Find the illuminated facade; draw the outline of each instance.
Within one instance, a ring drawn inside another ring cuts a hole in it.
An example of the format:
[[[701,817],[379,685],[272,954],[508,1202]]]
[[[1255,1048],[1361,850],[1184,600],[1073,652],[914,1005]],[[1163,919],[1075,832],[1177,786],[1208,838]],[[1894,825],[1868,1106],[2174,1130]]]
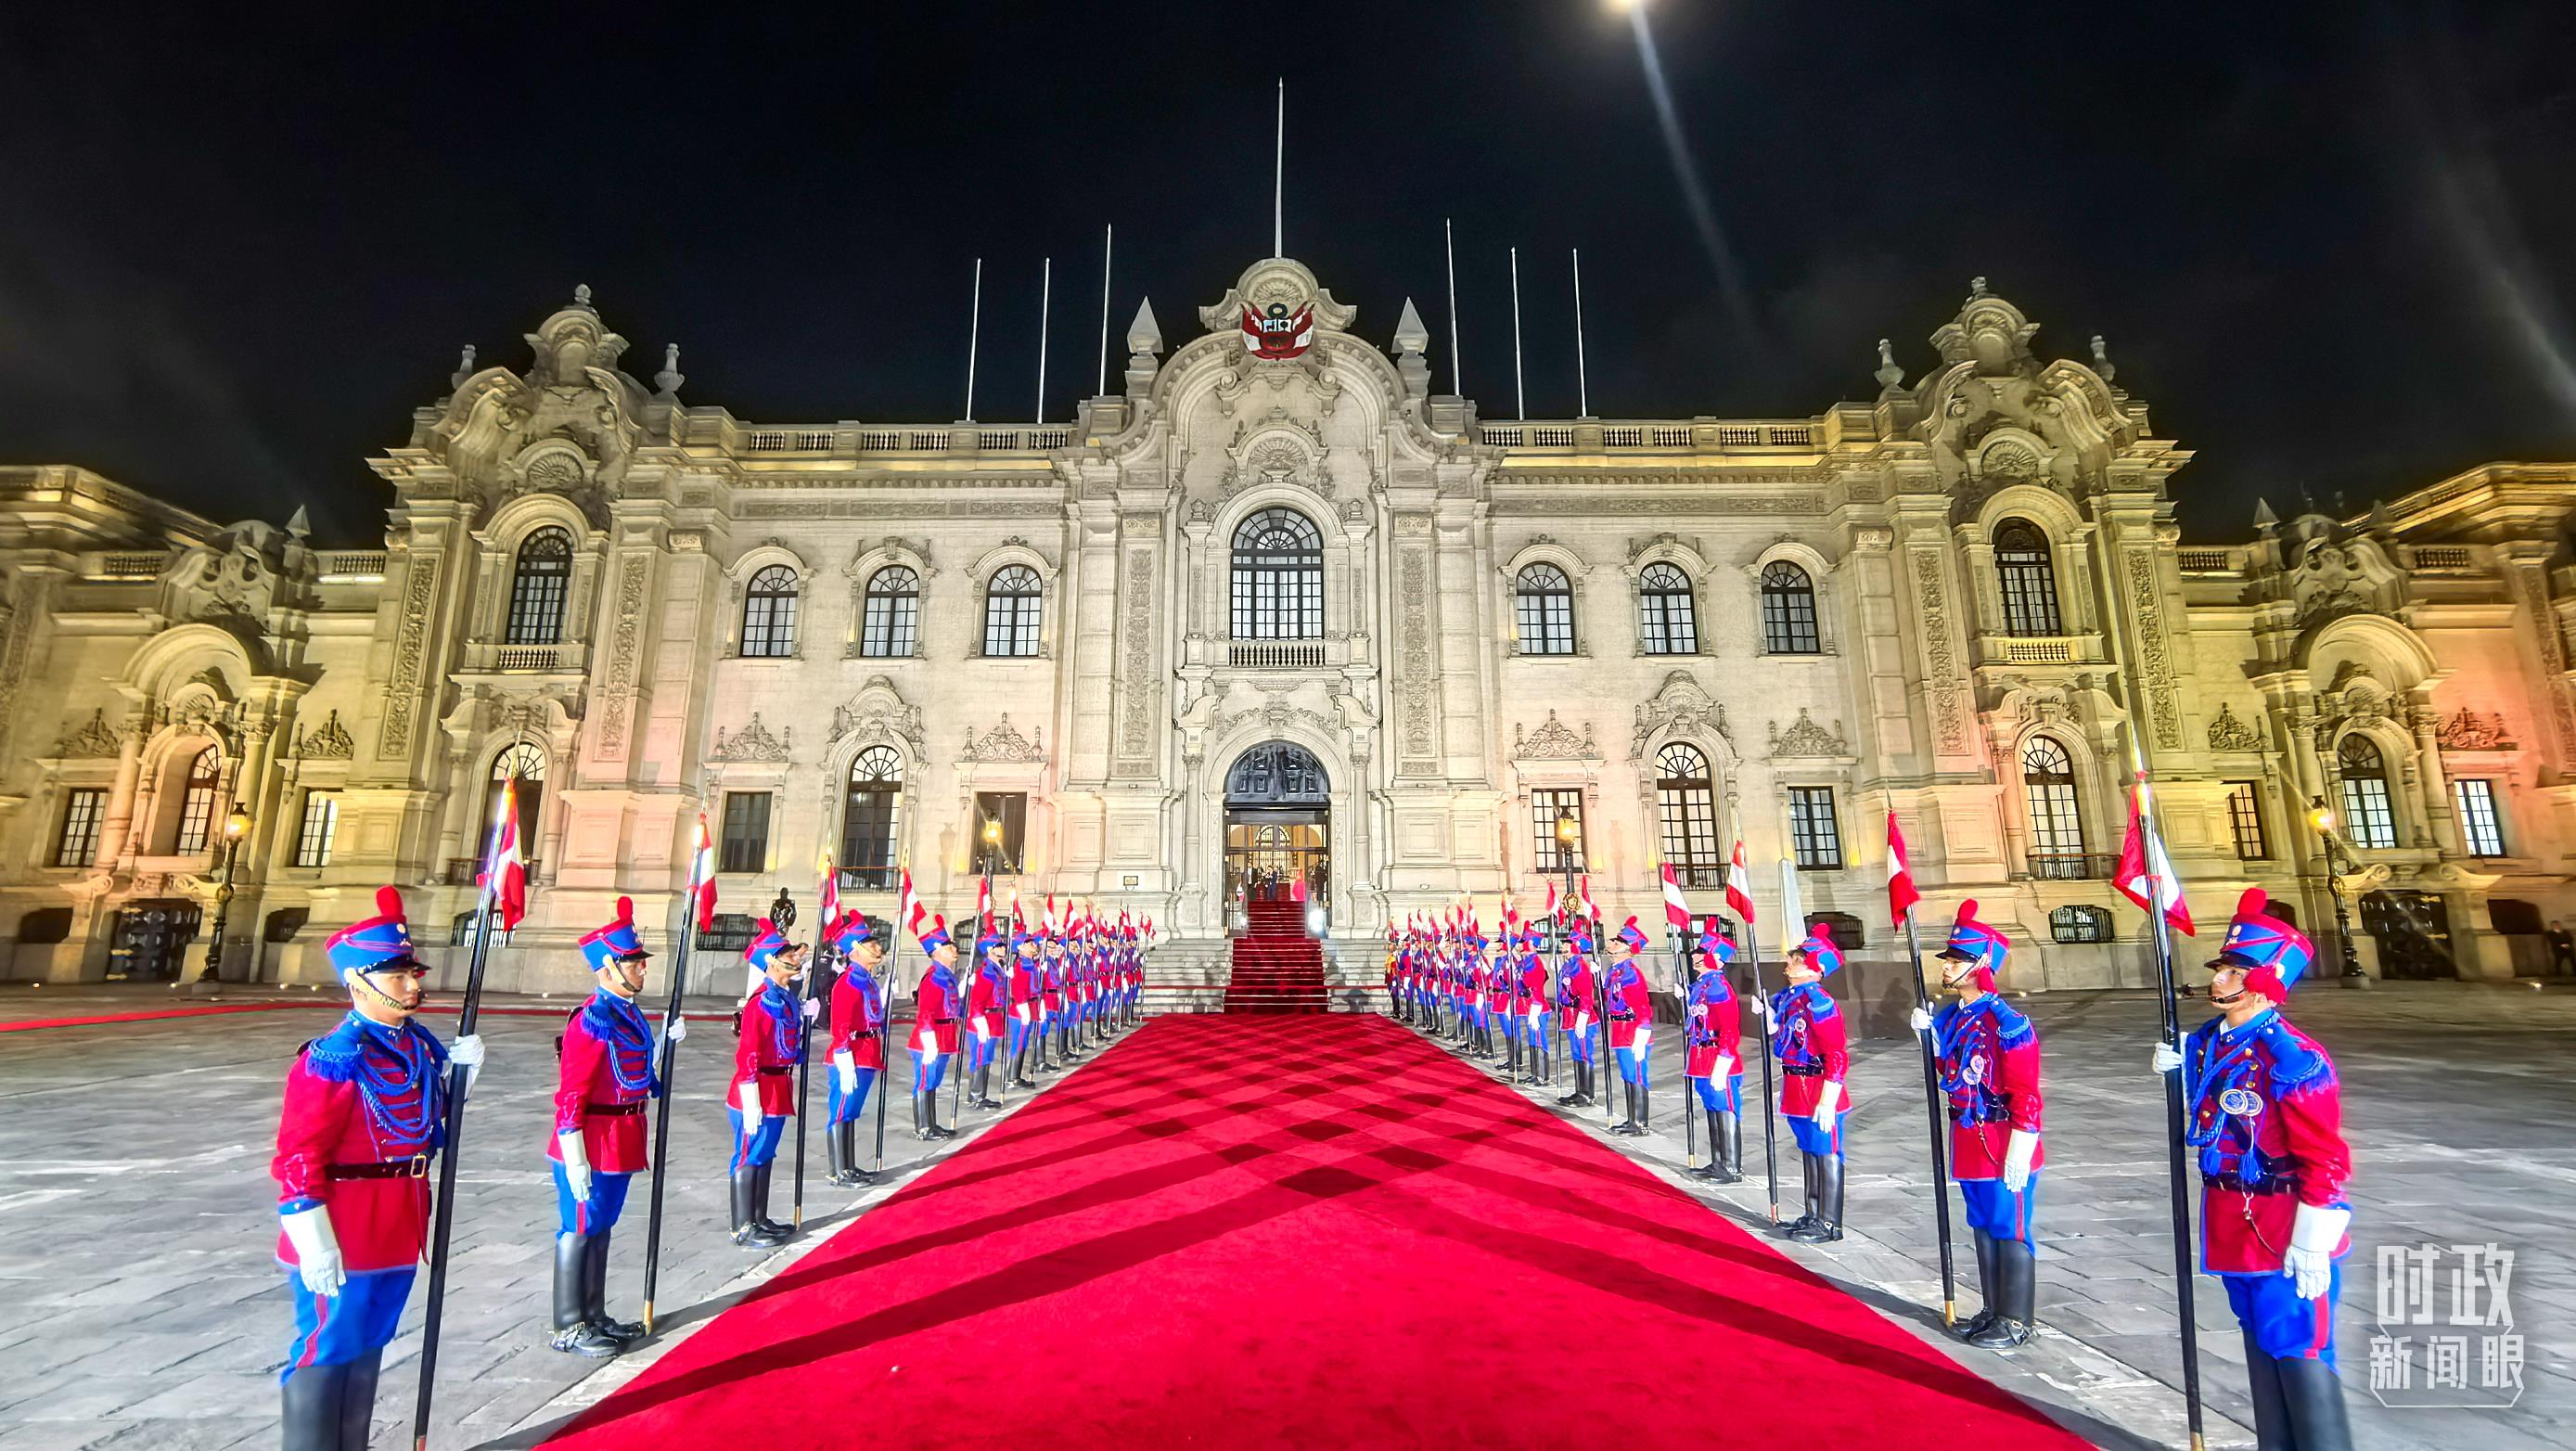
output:
[[[1381,348],[1299,263],[1260,261],[1169,350],[1149,305],[1130,328],[1124,386],[1060,425],[754,424],[681,400],[676,350],[646,383],[586,295],[538,326],[525,368],[466,366],[374,467],[395,491],[382,550],[317,549],[298,524],[216,526],[71,467],[0,469],[0,761],[0,968],[54,980],[165,974],[214,908],[232,802],[248,810],[227,917],[226,976],[300,982],[321,975],[319,939],[387,879],[405,885],[425,944],[464,911],[497,780],[520,773],[537,908],[495,965],[500,986],[573,986],[572,938],[628,893],[648,920],[671,909],[700,812],[720,838],[725,911],[758,912],[785,887],[811,908],[817,849],[835,852],[855,900],[882,908],[903,865],[933,901],[967,902],[992,819],[1009,883],[1153,915],[1189,954],[1223,938],[1238,883],[1305,876],[1356,973],[1389,918],[1509,890],[1534,909],[1566,815],[1604,911],[1658,922],[1657,857],[1677,862],[1703,902],[1740,833],[1767,903],[1791,852],[1808,912],[1842,914],[1859,958],[1885,956],[1883,816],[1897,813],[1933,908],[1972,894],[2017,940],[2011,986],[2092,986],[2148,980],[2139,915],[2110,892],[2132,735],[2155,771],[2172,848],[2204,923],[2262,884],[2314,929],[2332,922],[2311,802],[2334,805],[2371,969],[2497,977],[2546,968],[2542,923],[2564,911],[2576,735],[2566,643],[2576,584],[2564,535],[2576,468],[2495,464],[2418,490],[2364,519],[2262,518],[2250,543],[2180,545],[2167,487],[2190,453],[2156,436],[2096,344],[2090,362],[2034,355],[2032,323],[1979,282],[1913,382],[1884,348],[1876,396],[1803,418],[1493,421],[1432,388],[1428,333],[1409,304]]]

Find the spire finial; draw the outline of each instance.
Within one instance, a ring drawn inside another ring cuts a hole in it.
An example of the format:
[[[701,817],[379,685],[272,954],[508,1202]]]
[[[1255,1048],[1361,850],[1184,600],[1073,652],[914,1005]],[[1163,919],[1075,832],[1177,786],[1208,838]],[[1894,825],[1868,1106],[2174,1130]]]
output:
[[[287,534],[292,538],[300,541],[311,534],[307,507],[300,503],[285,526]]]
[[[1971,300],[1985,298],[1990,296],[1987,276],[1980,275],[1972,278],[1971,287]]]
[[[686,378],[679,370],[680,349],[677,343],[666,344],[663,368],[655,375],[654,382],[660,393],[666,396],[674,395]]]
[[[2106,341],[2103,335],[2095,334],[2089,339],[2094,369],[2107,385],[2116,379],[2116,367],[2108,357]]]
[[[1882,337],[1877,344],[1880,365],[1873,375],[1881,383],[1883,391],[1892,392],[1902,386],[1904,372],[1894,359],[1890,340]]]
[[[461,387],[475,371],[476,355],[476,346],[469,343],[462,347],[458,368],[451,376],[451,387]]]
[[[574,290],[574,301],[576,306],[586,309],[592,308],[592,289],[586,284],[578,284]]]

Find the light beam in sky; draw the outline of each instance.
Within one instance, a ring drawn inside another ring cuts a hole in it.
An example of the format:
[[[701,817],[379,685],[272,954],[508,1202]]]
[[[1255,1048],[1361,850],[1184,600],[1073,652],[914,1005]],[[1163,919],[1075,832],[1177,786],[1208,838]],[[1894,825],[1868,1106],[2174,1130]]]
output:
[[[1686,206],[1716,275],[1727,307],[1740,323],[1751,324],[1750,312],[1744,296],[1740,273],[1715,215],[1713,204],[1699,176],[1699,168],[1685,135],[1650,30],[1642,0],[1613,0],[1613,8],[1626,11],[1636,40],[1647,85]]]

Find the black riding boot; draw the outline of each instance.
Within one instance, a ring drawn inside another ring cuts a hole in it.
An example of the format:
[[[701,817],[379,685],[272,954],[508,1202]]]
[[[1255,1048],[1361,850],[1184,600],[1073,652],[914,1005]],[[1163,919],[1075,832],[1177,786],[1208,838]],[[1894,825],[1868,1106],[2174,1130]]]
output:
[[[789,1224],[769,1219],[767,1215],[775,1161],[759,1165],[756,1171],[755,1192],[752,1219],[765,1231],[783,1241],[795,1232]]]
[[[2010,1350],[2028,1342],[2034,1333],[2035,1264],[2033,1247],[2025,1240],[1998,1240],[1993,1243],[1998,1314],[1992,1323],[1970,1338],[1969,1344],[1991,1350]]]
[[[1793,1237],[1809,1243],[1835,1242],[1842,1238],[1843,1193],[1844,1189],[1843,1162],[1837,1155],[1816,1156],[1818,1221]],[[2003,1268],[1999,1259],[1998,1272]]]
[[[967,1106],[983,1109],[998,1107],[998,1103],[989,1099],[989,1064],[978,1064],[972,1071],[970,1078],[970,1092],[967,1099]]]
[[[281,1388],[283,1451],[336,1451],[343,1443],[342,1422],[346,1387],[352,1367],[344,1364],[307,1366],[290,1371]]]
[[[1817,1163],[1816,1156],[1801,1152],[1799,1156],[1803,1182],[1803,1213],[1782,1227],[1782,1231],[1793,1236],[1811,1228],[1819,1222],[1819,1197]]]
[[[550,1343],[554,1349],[590,1358],[604,1358],[615,1355],[621,1347],[618,1341],[590,1323],[585,1304],[585,1282],[588,1271],[590,1237],[558,1233],[554,1242],[553,1287],[553,1325],[556,1332]]]
[[[2251,1332],[2243,1334],[2249,1377],[2249,1395],[2251,1400],[2258,1447],[2263,1451],[2293,1451],[2300,1444],[2293,1429],[2280,1370],[2281,1363],[2262,1351]]]
[[[1717,1162],[1720,1169],[1716,1182],[1733,1183],[1741,1181],[1743,1171],[1741,1126],[1740,1113],[1722,1110],[1716,1115],[1712,1131],[1720,1152]]]
[[[776,1247],[783,1239],[773,1235],[758,1222],[756,1211],[759,1169],[747,1165],[734,1169],[730,1181],[731,1237],[738,1246],[764,1249]]]
[[[852,1141],[843,1131],[850,1125],[832,1123],[826,1125],[826,1143],[829,1168],[826,1182],[836,1186],[846,1186],[856,1182],[852,1175]]]
[[[364,1451],[370,1442],[374,1409],[384,1350],[380,1347],[348,1364],[342,1393],[340,1427],[340,1445],[348,1451]]]
[[[1579,1059],[1573,1062],[1573,1081],[1567,1094],[1559,1097],[1557,1101],[1560,1106],[1587,1106],[1591,1101],[1587,1089],[1588,1067]]]
[[[873,1182],[873,1172],[858,1165],[858,1152],[859,1120],[854,1119],[838,1126],[849,1168],[848,1186],[863,1186]]]
[[[602,1231],[589,1237],[583,1284],[584,1316],[595,1328],[623,1344],[643,1339],[644,1328],[641,1322],[618,1321],[611,1318],[605,1308],[605,1284],[611,1238],[610,1232]]]
[[[1996,1242],[1984,1230],[1972,1230],[1972,1236],[1982,1308],[1974,1317],[1959,1321],[1951,1327],[1951,1334],[1967,1341],[1987,1329],[2003,1313],[1996,1275]]]
[[[1007,1086],[1032,1090],[1039,1087],[1029,1075],[1029,1063],[1035,1051],[1033,1031],[1025,1038],[1013,1058],[1012,1073]]]
[[[1640,1136],[1644,1131],[1638,1120],[1638,1099],[1637,1086],[1622,1077],[1619,1086],[1621,1102],[1626,1114],[1625,1119],[1611,1128],[1610,1132],[1625,1136]]]
[[[923,1137],[933,1140],[942,1140],[954,1137],[954,1131],[940,1124],[937,1117],[937,1090],[934,1089],[922,1095],[921,1113],[927,1117],[927,1129]]]
[[[2352,1445],[2342,1387],[2334,1368],[2319,1359],[2287,1358],[2275,1362],[2292,1438],[2289,1443],[2302,1451],[2349,1451]]]

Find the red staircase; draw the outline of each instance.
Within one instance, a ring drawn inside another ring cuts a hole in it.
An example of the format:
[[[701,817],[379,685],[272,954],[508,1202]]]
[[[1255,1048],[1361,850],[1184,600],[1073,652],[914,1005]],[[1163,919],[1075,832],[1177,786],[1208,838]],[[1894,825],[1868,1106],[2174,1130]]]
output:
[[[1247,903],[1248,930],[1232,942],[1232,968],[1223,1006],[1228,1013],[1320,1013],[1326,1011],[1327,996],[1321,945],[1306,933],[1304,903],[1284,899]]]

